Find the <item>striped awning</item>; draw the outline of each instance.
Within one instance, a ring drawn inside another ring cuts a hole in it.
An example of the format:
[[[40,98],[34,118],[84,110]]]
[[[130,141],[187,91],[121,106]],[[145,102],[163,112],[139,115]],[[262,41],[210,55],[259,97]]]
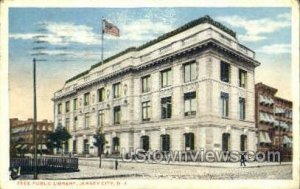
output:
[[[259,114],[260,118],[259,116],[260,121],[268,123],[275,123],[276,120],[275,119],[273,115],[268,113],[262,112],[260,112]]]
[[[292,141],[289,137],[285,136],[283,138],[283,144],[292,144]]]
[[[38,149],[47,150],[48,149],[46,145],[44,144],[39,144],[38,147]]]
[[[264,132],[264,134],[266,139],[266,143],[272,143],[272,141],[271,140],[268,132]]]
[[[284,129],[288,129],[289,127],[286,122],[280,122],[280,127],[282,127]]]
[[[266,103],[265,99],[261,94],[259,97],[259,102],[262,103]]]
[[[266,132],[261,132],[263,131],[259,132],[259,142],[262,143],[271,143],[271,140],[268,133]]]
[[[281,114],[285,113],[285,110],[282,108],[280,108],[276,107],[275,110],[275,114]]]
[[[29,145],[25,144],[20,148],[23,149],[27,148],[27,146]]]
[[[274,125],[275,127],[279,127],[280,126],[279,121],[275,120]]]
[[[270,105],[274,104],[274,102],[272,98],[266,96],[260,95],[259,98],[259,102],[263,104],[270,104]]]

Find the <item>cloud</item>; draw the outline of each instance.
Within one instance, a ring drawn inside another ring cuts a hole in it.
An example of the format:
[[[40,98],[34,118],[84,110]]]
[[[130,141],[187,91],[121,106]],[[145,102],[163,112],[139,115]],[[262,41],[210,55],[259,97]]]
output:
[[[271,45],[267,45],[263,46],[259,49],[256,51],[266,54],[284,54],[291,53],[291,45],[289,44],[275,44]]]
[[[38,35],[37,33],[32,33],[20,34],[16,33],[18,34],[10,34],[9,37],[13,39],[29,40],[34,39],[32,38]]]
[[[132,22],[127,23],[123,23],[118,26],[120,29],[121,34],[119,39],[123,40],[138,41],[147,41],[159,36],[160,35],[170,31],[173,29],[173,26],[164,22],[156,21],[148,19],[141,19],[137,20],[133,20]]]
[[[100,35],[93,32],[91,27],[89,27],[85,25],[77,25],[73,23],[69,23],[61,22],[62,23],[54,22],[44,22],[42,26],[43,28],[43,32],[41,33],[27,33],[21,34],[23,33],[10,34],[10,38],[14,39],[31,40],[42,40],[52,45],[68,45],[74,43],[84,44],[88,45],[99,44],[101,43]]]
[[[231,16],[218,17],[217,20],[228,24],[232,26],[232,27],[241,28],[246,31],[244,32],[246,33],[239,35],[239,39],[246,42],[254,42],[261,41],[267,39],[267,34],[269,34],[278,31],[291,25],[290,19],[290,15],[288,14],[280,14],[275,17],[276,18],[271,19],[269,18],[253,19],[249,19],[239,16],[235,15]]]
[[[77,25],[73,23],[61,22],[43,22],[42,26],[43,28],[43,38],[40,39],[52,45],[69,45],[75,43],[90,45],[101,44],[101,37],[100,33],[95,33],[91,27],[84,25]],[[172,30],[173,26],[165,22],[150,20],[152,19],[141,19],[137,20],[133,20],[127,23],[126,20],[122,20],[118,23],[114,23],[119,27],[121,34],[119,38],[110,35],[106,35],[105,38],[109,40],[118,40],[141,41],[145,41],[153,39],[158,36]],[[15,39],[32,40],[42,34],[34,33],[17,33],[15,34],[10,34],[10,38]]]
[[[41,59],[45,59],[48,61],[81,61],[88,62],[99,61],[101,58],[101,51],[99,50],[63,50],[51,49],[48,49],[44,50],[36,51],[32,50],[31,53],[31,54],[35,54],[37,57]],[[112,51],[104,51],[105,58],[106,58],[116,53]],[[36,55],[36,54],[40,54],[40,56]]]
[[[91,27],[84,25],[76,25],[73,23],[66,23],[50,22],[46,24],[45,29],[49,32],[48,36],[47,41],[52,44],[59,45],[59,44],[80,43],[89,45],[94,44],[99,44],[101,40],[100,39],[100,35],[93,32]]]

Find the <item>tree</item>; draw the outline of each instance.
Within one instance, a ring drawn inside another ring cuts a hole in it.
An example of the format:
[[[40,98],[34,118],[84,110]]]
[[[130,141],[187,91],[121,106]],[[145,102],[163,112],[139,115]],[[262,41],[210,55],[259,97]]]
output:
[[[100,127],[93,136],[95,140],[96,141],[92,144],[98,148],[99,164],[99,168],[101,168],[101,154],[102,156],[104,146],[106,142],[105,139],[105,135],[102,131]]]
[[[54,132],[49,134],[48,133],[48,138],[47,147],[50,149],[57,148],[58,152],[62,147],[62,145],[66,143],[71,137],[71,136],[65,127],[64,127],[59,123]]]

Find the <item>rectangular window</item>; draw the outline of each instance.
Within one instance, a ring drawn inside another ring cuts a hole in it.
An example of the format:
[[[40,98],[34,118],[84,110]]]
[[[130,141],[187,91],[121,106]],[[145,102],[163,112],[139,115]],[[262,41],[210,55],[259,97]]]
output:
[[[121,107],[120,106],[116,106],[115,108],[114,106],[114,124],[120,124],[121,118]]]
[[[245,109],[245,98],[241,98],[240,96],[239,100],[240,114],[239,118],[240,116],[240,120],[245,120],[245,112],[246,114]]]
[[[67,114],[70,110],[70,101],[67,101],[65,104],[65,110]]]
[[[142,93],[149,92],[150,90],[150,75],[143,77],[142,80]]]
[[[104,100],[105,94],[104,93],[105,89],[103,88],[99,89],[98,90],[98,102],[103,102]]]
[[[222,61],[221,62],[221,66],[220,77],[221,81],[226,82],[230,82],[230,66],[229,64]]]
[[[189,93],[185,93],[184,96],[184,104],[185,116],[191,115],[195,115],[196,113],[196,92],[191,92]]]
[[[224,118],[228,117],[229,113],[229,94],[227,93],[221,92],[221,109],[222,117]]]
[[[62,104],[60,102],[58,105],[58,114],[61,114],[62,112]]]
[[[113,85],[113,97],[115,98],[119,98],[121,95],[120,87],[120,83],[117,83]]]
[[[72,148],[73,154],[77,154],[77,141],[75,140],[73,140],[73,150]]]
[[[196,80],[197,73],[196,70],[196,64],[194,61],[193,63],[189,63],[184,65],[184,82],[188,82]]]
[[[78,106],[77,102],[78,104],[77,99],[76,97],[73,101],[73,110],[77,110]]]
[[[186,133],[184,134],[185,136],[185,150],[194,150],[194,133]]]
[[[85,154],[89,154],[89,146],[88,139],[85,139],[83,143],[83,153]]]
[[[165,70],[161,72],[161,84],[162,88],[167,87],[172,85],[172,74],[171,69],[167,69],[169,70]]]
[[[100,127],[104,126],[104,110],[99,110],[98,115],[98,126]]]
[[[65,126],[68,132],[69,130],[70,132],[69,128],[70,130],[70,119],[68,118],[66,118],[65,122]]]
[[[85,116],[85,129],[89,128],[90,124],[90,117],[89,113],[86,113]]]
[[[165,97],[167,98],[162,98],[161,101],[161,117],[162,119],[171,118],[172,114],[172,104],[171,99],[172,101],[171,97]]]
[[[151,110],[150,101],[146,101],[148,102],[143,102],[142,105],[142,120],[145,121],[149,121],[151,117]]]
[[[161,135],[161,147],[162,151],[170,151],[170,135],[166,134],[165,135]]]
[[[84,105],[87,106],[90,104],[90,93],[85,93],[84,96]]]
[[[239,69],[239,87],[245,88],[246,86],[247,76],[247,72],[245,70]]]
[[[78,124],[78,120],[77,115],[75,118],[74,116],[73,127],[73,131],[77,131],[76,130]]]

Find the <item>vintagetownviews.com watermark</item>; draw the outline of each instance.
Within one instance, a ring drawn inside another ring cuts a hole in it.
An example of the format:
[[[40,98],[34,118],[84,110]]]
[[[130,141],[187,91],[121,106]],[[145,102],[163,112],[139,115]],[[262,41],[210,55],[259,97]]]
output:
[[[121,150],[122,160],[128,162],[132,161],[141,162],[150,162],[155,163],[164,162],[240,162],[244,157],[247,162],[253,161],[262,162],[276,162],[280,161],[280,151],[269,151],[265,152],[259,151],[243,151],[245,152],[237,151],[221,151],[205,150],[201,147],[199,150],[191,151],[160,151],[158,150],[154,151],[150,150],[146,151],[143,149],[130,149],[129,154],[124,147]]]

